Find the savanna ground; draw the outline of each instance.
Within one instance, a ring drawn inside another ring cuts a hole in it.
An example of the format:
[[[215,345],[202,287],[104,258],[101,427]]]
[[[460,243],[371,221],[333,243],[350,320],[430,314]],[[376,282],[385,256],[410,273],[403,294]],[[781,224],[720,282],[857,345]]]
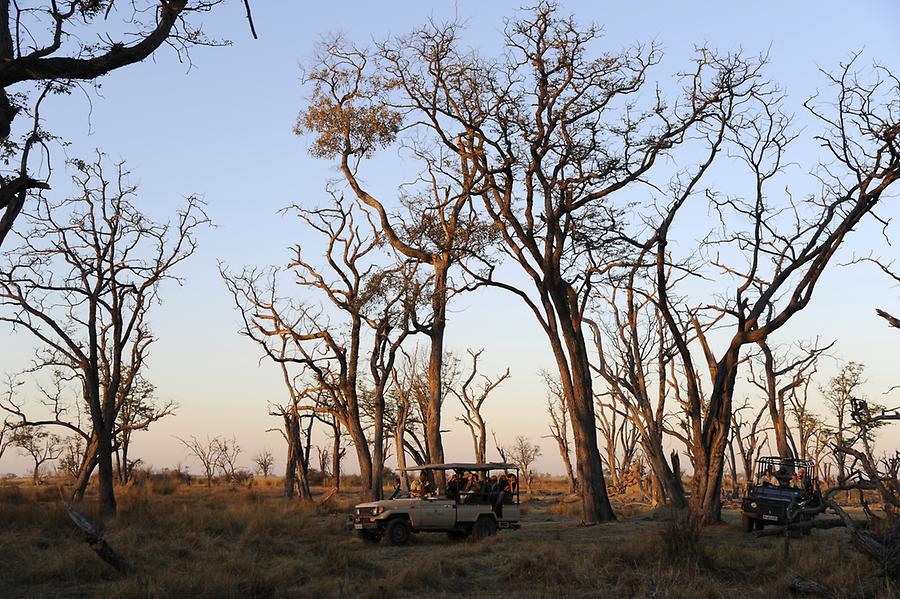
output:
[[[105,539],[137,572],[124,578],[98,558],[69,519],[60,503],[61,489],[48,484],[36,488],[18,481],[0,486],[0,597],[416,597],[669,597],[786,597],[786,573],[792,572],[843,588],[872,567],[849,546],[844,529],[814,531],[811,536],[791,540],[789,560],[783,560],[784,540],[779,537],[760,538],[741,532],[738,512],[726,510],[724,523],[703,530],[698,539],[666,512],[649,510],[636,505],[618,505],[619,522],[589,527],[580,526],[572,503],[563,502],[558,484],[545,482],[524,505],[520,531],[504,531],[481,543],[449,541],[443,534],[419,534],[407,547],[367,546],[343,528],[355,498],[352,493],[333,497],[321,505],[310,506],[280,498],[280,480],[257,481],[252,488],[177,484],[167,480],[119,488],[119,516],[105,524]],[[80,508],[93,518],[91,496]]]

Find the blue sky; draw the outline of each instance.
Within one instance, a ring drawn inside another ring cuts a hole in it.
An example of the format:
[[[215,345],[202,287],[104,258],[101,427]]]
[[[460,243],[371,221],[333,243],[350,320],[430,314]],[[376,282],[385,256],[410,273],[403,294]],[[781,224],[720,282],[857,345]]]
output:
[[[280,380],[271,366],[259,364],[256,348],[236,334],[239,323],[216,269],[218,259],[233,267],[283,263],[298,232],[294,220],[276,213],[293,202],[309,205],[325,202],[324,183],[336,175],[329,163],[308,157],[308,141],[294,136],[291,129],[304,97],[299,68],[320,36],[339,30],[361,43],[410,30],[431,17],[441,20],[457,15],[468,23],[467,43],[488,53],[499,46],[503,19],[512,15],[519,2],[344,2],[339,4],[259,1],[252,3],[259,40],[251,40],[240,2],[232,1],[202,19],[209,36],[233,40],[231,47],[194,49],[190,70],[165,48],[150,60],[103,78],[100,90],[53,100],[46,110],[49,129],[73,143],[64,151],[70,156],[87,156],[97,146],[114,158],[125,158],[141,191],[141,208],[162,219],[191,192],[204,196],[216,228],[202,233],[199,252],[181,270],[185,284],[163,287],[164,304],[156,308],[151,321],[159,340],[151,354],[149,377],[157,384],[161,397],[179,402],[179,413],[135,437],[135,454],[160,467],[188,461],[172,436],[234,434],[245,449],[246,463],[259,448],[270,447],[283,467],[281,437],[264,431],[279,424],[267,415],[267,402],[284,397]],[[865,50],[864,60],[898,66],[900,5],[892,2],[792,2],[718,3],[693,1],[675,2],[561,2],[562,9],[605,27],[605,44],[611,49],[654,40],[661,44],[666,58],[654,72],[664,90],[672,87],[672,74],[688,66],[695,45],[770,54],[769,76],[783,86],[802,126],[801,102],[825,83],[817,68],[831,69],[855,51]],[[466,347],[485,348],[484,365],[489,374],[511,367],[512,379],[497,392],[486,414],[499,439],[509,441],[521,431],[536,440],[545,433],[544,393],[536,371],[551,367],[547,344],[528,312],[500,292],[489,291],[459,298],[452,307],[448,345],[463,354]],[[817,335],[838,340],[836,351],[842,358],[868,365],[872,396],[900,382],[896,361],[898,336],[873,315],[876,306],[900,311],[900,292],[871,268],[843,269],[827,273],[812,306],[778,337],[781,343]],[[367,181],[387,197],[405,177],[392,149],[379,155]],[[468,434],[452,419],[458,410],[453,406],[446,412],[448,459],[465,459],[470,453]],[[11,338],[0,350],[5,371],[25,366],[31,339]],[[863,230],[851,249],[892,255],[871,228]],[[543,439],[544,453],[538,468],[555,472],[561,469],[555,447]],[[0,462],[0,472],[24,470],[25,462],[11,452]],[[67,188],[59,150],[54,188],[62,194]],[[815,156],[800,156],[806,167]]]

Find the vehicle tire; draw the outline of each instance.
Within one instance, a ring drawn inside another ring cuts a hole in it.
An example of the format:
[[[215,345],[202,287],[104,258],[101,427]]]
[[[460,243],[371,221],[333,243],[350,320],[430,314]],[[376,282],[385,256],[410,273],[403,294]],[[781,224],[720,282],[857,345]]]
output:
[[[763,530],[765,526],[765,522],[763,520],[759,519],[755,519],[754,522],[754,526],[755,530],[759,531]]]
[[[743,514],[742,518],[742,522],[743,530],[748,533],[753,531],[755,526],[755,520],[751,517]]]
[[[411,535],[411,529],[408,521],[404,519],[396,519],[390,521],[386,528],[386,536],[390,544],[396,546],[401,546],[406,544],[409,542]]]
[[[380,542],[382,535],[381,531],[359,530],[358,533],[358,537],[364,542],[368,544],[376,544]]]
[[[488,516],[480,516],[474,525],[471,534],[473,540],[480,541],[497,533],[497,525],[496,520]]]

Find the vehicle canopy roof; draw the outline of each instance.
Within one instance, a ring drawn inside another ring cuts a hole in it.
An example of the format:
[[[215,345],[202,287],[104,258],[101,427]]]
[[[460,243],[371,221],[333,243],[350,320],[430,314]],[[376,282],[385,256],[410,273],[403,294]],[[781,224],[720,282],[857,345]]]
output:
[[[757,464],[757,471],[762,472],[768,467],[772,467],[773,470],[782,468],[789,473],[793,473],[795,469],[802,467],[807,469],[808,472],[812,472],[814,464],[811,460],[805,459],[774,456],[758,457]]]
[[[404,472],[425,470],[453,470],[474,471],[505,470],[514,469],[519,470],[515,464],[507,463],[445,463],[443,464],[429,464],[413,466],[399,469]]]

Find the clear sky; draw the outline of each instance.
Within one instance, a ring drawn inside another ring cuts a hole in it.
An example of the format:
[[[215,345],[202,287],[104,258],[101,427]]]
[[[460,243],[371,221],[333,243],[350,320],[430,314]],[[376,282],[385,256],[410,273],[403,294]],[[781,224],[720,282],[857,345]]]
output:
[[[258,349],[237,335],[238,319],[216,269],[218,259],[233,267],[284,263],[298,230],[295,221],[276,212],[291,203],[316,204],[324,201],[324,182],[336,174],[329,163],[308,156],[308,141],[291,134],[304,94],[298,70],[320,36],[340,30],[361,43],[408,31],[431,17],[442,20],[458,15],[468,23],[467,43],[488,52],[498,47],[504,18],[512,15],[520,2],[343,2],[338,4],[270,1],[252,2],[259,40],[251,40],[240,2],[233,1],[203,18],[206,34],[234,41],[229,48],[195,48],[190,70],[165,48],[144,63],[121,70],[103,79],[100,92],[55,99],[46,111],[49,129],[72,142],[65,152],[70,156],[87,156],[97,146],[114,158],[125,158],[141,188],[140,207],[162,219],[190,192],[204,195],[217,228],[201,233],[199,252],[181,270],[184,286],[168,285],[162,289],[164,304],[155,308],[151,320],[157,338],[147,373],[162,397],[180,403],[178,414],[135,436],[133,453],[158,467],[190,462],[172,436],[235,434],[243,448],[246,467],[255,452],[267,446],[276,454],[276,468],[283,468],[283,442],[278,434],[264,432],[279,423],[267,415],[267,403],[284,398],[282,383],[273,367],[258,362]],[[802,125],[801,102],[825,82],[817,68],[831,69],[855,51],[865,50],[864,60],[900,67],[900,4],[891,1],[847,2],[682,2],[560,2],[563,10],[604,27],[609,48],[656,40],[665,50],[665,60],[654,72],[664,90],[673,83],[670,75],[687,66],[696,45],[753,53],[770,51],[769,76],[785,89]],[[466,347],[485,348],[484,370],[491,375],[510,366],[513,378],[497,392],[486,412],[489,424],[504,442],[523,432],[544,445],[539,470],[560,471],[556,447],[545,439],[544,391],[537,370],[550,367],[548,345],[529,313],[508,296],[488,291],[460,298],[453,304],[448,333],[448,347],[463,353]],[[875,396],[900,381],[897,356],[900,336],[873,315],[875,306],[900,311],[900,294],[883,276],[864,268],[834,269],[826,275],[810,308],[779,336],[779,343],[817,335],[837,340],[836,355],[868,365],[870,395]],[[459,410],[452,404],[445,411],[447,459],[468,459],[471,451],[468,433],[453,419]],[[405,176],[390,149],[378,158],[378,174],[368,176],[372,187],[388,195]],[[13,336],[0,349],[3,371],[16,371],[27,363],[32,340]],[[867,228],[852,242],[859,253],[873,250],[891,259],[897,250],[887,247]],[[25,470],[25,461],[12,451],[0,462],[0,472]],[[60,151],[56,157],[55,190],[66,191]],[[833,374],[836,365],[830,361],[822,370],[823,377]]]

